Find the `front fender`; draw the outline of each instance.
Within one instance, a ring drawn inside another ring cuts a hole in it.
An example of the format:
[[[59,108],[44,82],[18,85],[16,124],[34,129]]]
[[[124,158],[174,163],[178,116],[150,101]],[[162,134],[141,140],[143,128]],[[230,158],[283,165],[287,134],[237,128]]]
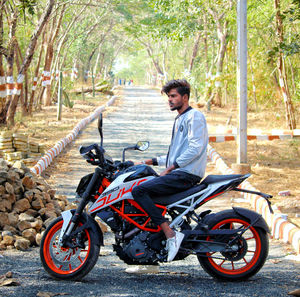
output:
[[[254,227],[258,227],[264,230],[265,232],[270,233],[269,227],[268,226],[266,222],[262,216],[256,212],[248,209],[237,207],[233,207],[234,212],[239,215],[250,220],[250,222]]]
[[[80,218],[79,221],[84,224],[86,224],[87,228],[88,229],[92,230],[92,231],[95,235],[97,240],[96,244],[102,246],[104,245],[103,240],[103,233],[100,227],[93,217],[92,217],[86,213],[82,213]],[[65,233],[70,222],[75,212],[75,210],[69,210],[62,212],[62,217],[64,221],[59,239],[60,241],[63,237],[64,233]]]

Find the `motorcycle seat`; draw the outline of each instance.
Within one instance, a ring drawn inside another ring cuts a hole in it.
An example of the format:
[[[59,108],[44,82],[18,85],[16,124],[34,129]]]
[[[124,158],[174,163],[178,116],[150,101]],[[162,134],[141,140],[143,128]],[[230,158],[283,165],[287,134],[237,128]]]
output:
[[[229,180],[237,179],[243,177],[247,178],[244,176],[246,175],[235,174],[231,174],[233,175],[208,175],[205,179],[201,181],[201,183],[194,186],[189,189],[175,194],[164,196],[156,197],[152,197],[154,203],[164,205],[168,205],[177,202],[204,189],[209,185],[207,184]]]
[[[231,180],[243,177],[247,178],[245,177],[249,175],[233,174],[231,175],[209,175],[203,180],[202,180],[200,184],[207,184],[205,185],[211,184],[217,182],[225,181],[227,180]]]
[[[157,197],[152,197],[154,203],[164,205],[168,205],[176,202],[187,197],[196,193],[202,190],[208,186],[205,184],[199,183],[201,184],[198,184],[185,191],[170,195]]]

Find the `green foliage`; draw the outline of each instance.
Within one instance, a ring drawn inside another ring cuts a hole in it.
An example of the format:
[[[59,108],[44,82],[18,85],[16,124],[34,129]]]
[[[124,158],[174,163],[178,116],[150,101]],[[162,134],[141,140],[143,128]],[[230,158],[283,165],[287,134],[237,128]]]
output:
[[[19,0],[17,4],[16,5],[23,14],[24,19],[27,11],[30,15],[34,15],[35,13],[35,9],[38,3],[37,4],[37,0]]]

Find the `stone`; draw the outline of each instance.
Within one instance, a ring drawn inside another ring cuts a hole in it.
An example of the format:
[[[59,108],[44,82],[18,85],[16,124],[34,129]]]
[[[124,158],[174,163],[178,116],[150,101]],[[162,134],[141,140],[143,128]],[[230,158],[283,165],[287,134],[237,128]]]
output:
[[[28,176],[26,176],[22,179],[22,183],[25,188],[29,190],[34,188],[36,185],[32,178]]]
[[[38,212],[40,216],[44,216],[46,211],[46,208],[43,208],[38,211]]]
[[[25,230],[26,229],[32,228],[31,227],[31,222],[25,221],[20,221],[19,223],[18,221],[17,227],[21,232]]]
[[[6,182],[5,185],[6,192],[9,194],[14,194],[14,189],[12,185],[10,183]]]
[[[23,178],[25,173],[26,172],[22,169],[14,168],[14,171],[19,174],[20,178]]]
[[[23,161],[16,161],[13,165],[13,167],[19,169],[28,170],[28,169],[24,163]]]
[[[52,201],[51,197],[47,192],[43,192],[42,194],[43,198],[43,201],[47,201],[45,202],[50,203]]]
[[[46,206],[47,209],[50,210],[54,210],[55,208],[53,203],[47,203]]]
[[[2,185],[0,185],[0,197],[6,193],[5,187]]]
[[[25,229],[22,233],[22,237],[24,237],[24,238],[29,240],[31,244],[35,243],[35,238],[37,233],[35,229],[31,228],[29,229]]]
[[[3,158],[0,158],[0,168],[1,168],[6,171],[8,171],[8,167],[9,169],[8,164]]]
[[[39,186],[35,187],[43,193],[47,191],[47,187],[44,185],[37,185]]]
[[[34,192],[30,190],[28,192],[27,190],[24,194],[24,197],[30,202],[32,202],[34,196]]]
[[[3,228],[4,226],[9,224],[8,215],[8,214],[4,212],[0,212],[0,227]]]
[[[44,232],[44,231],[41,233],[37,233],[36,236],[35,240],[37,245],[40,246],[41,242]]]
[[[32,207],[37,210],[39,210],[44,207],[44,206],[43,202],[41,198],[38,197],[34,199],[31,203]]]
[[[33,209],[28,209],[25,213],[31,216],[36,217],[38,216],[38,211]]]
[[[33,228],[37,231],[40,231],[41,230],[43,225],[43,221],[39,219],[35,219],[35,221],[33,222],[31,222],[31,228]]]
[[[12,203],[9,201],[5,199],[1,199],[0,202],[0,211],[4,212],[7,211],[11,211],[12,207]]]
[[[41,195],[41,191],[35,188],[36,189],[32,189],[32,192],[36,195]]]
[[[34,221],[34,217],[25,213],[21,213],[19,216],[19,221],[27,221],[32,222]]]
[[[65,209],[65,202],[63,201],[58,201],[59,207],[63,212]]]
[[[19,180],[17,181],[15,181],[13,185],[14,189],[14,193],[17,194],[23,194],[24,192],[24,188],[21,181]]]
[[[50,189],[46,192],[51,196],[49,197],[54,198],[56,191],[57,190],[51,189]]]
[[[19,250],[24,251],[28,249],[30,245],[30,241],[28,239],[22,238],[20,238],[16,240],[14,244],[15,248]]]
[[[14,210],[19,213],[21,212],[25,212],[27,210],[31,207],[29,201],[25,198],[22,199],[16,202],[14,206]]]
[[[13,236],[12,232],[7,230],[6,231],[2,231],[2,237],[7,236]]]
[[[4,231],[7,231],[12,232],[10,233],[14,235],[17,234],[17,229],[14,227],[10,225],[5,225],[3,228]]]
[[[5,244],[6,246],[13,245],[14,243],[14,239],[12,235],[5,235],[4,234],[3,239],[1,243]]]
[[[54,219],[55,218],[48,218],[48,219],[44,221],[44,224],[47,229],[50,224]]]
[[[13,213],[9,213],[8,216],[9,225],[15,227],[17,226],[18,222],[18,215]]]
[[[52,218],[52,219],[57,217],[57,215],[55,211],[54,210],[50,210],[46,209],[45,214],[46,219]]]
[[[20,178],[19,174],[12,169],[10,169],[7,174],[7,180],[10,182],[14,183],[16,181],[20,179]]]
[[[5,171],[1,170],[0,173],[0,178],[2,178],[6,180],[8,175],[7,171]]]
[[[14,194],[6,194],[2,196],[4,197],[2,198],[4,198],[12,203],[15,203],[16,201],[16,195]]]

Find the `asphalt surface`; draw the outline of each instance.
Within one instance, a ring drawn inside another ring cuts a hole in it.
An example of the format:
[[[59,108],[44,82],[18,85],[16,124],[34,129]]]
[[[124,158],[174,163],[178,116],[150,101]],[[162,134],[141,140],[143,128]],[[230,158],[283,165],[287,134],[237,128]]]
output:
[[[9,271],[13,272],[13,277],[21,284],[18,286],[0,287],[0,296],[23,296],[28,297],[40,295],[44,292],[48,292],[49,296],[60,295],[85,297],[100,296],[287,296],[288,292],[300,288],[300,264],[286,259],[286,251],[282,245],[271,239],[269,256],[263,268],[257,274],[247,281],[233,283],[229,282],[222,282],[215,280],[203,271],[195,256],[190,256],[185,260],[161,265],[159,273],[154,275],[131,275],[123,272],[128,266],[116,257],[112,249],[113,237],[111,233],[106,233],[104,241],[105,245],[100,252],[100,256],[96,265],[90,273],[80,282],[70,282],[53,280],[42,268],[39,257],[39,248],[33,248],[29,251],[23,252],[12,250],[0,254],[0,275]],[[144,153],[132,152],[127,153],[128,159],[135,160],[149,158],[166,152],[170,139],[173,120],[176,115],[168,110],[167,104],[156,91],[142,88],[133,87],[125,89],[125,99],[104,120],[104,146],[113,158],[120,159],[122,147],[133,144],[139,140],[148,140],[152,143],[150,149]],[[66,194],[71,200],[80,177],[92,171],[92,167],[86,165],[77,152],[78,146],[92,143],[98,140],[96,123],[92,123],[81,135],[69,151],[68,155],[72,155],[72,159],[64,160],[64,172],[55,174],[55,186],[60,194]],[[216,211],[236,205],[234,200],[228,195],[221,199],[211,201],[209,207]],[[208,174],[218,174],[214,170],[212,164],[208,164]]]

